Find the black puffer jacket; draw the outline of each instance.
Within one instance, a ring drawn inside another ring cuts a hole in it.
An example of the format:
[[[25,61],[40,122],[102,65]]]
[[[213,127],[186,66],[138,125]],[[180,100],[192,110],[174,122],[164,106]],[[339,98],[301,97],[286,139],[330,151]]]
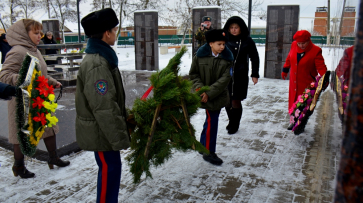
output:
[[[237,16],[233,16],[228,19],[223,29],[228,32],[231,24],[235,23],[239,25],[241,32],[238,36],[234,36],[229,33],[228,38],[227,47],[232,51],[234,58],[234,68],[233,75],[228,88],[230,94],[231,100],[244,100],[247,96],[248,85],[249,81],[248,74],[249,70],[248,65],[248,57],[252,63],[252,72],[251,77],[259,78],[259,57],[255,43],[249,35],[249,31],[243,19]]]

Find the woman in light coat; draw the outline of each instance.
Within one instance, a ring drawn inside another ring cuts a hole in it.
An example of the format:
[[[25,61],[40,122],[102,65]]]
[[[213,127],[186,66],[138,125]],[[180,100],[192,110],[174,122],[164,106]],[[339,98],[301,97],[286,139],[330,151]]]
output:
[[[19,76],[19,70],[21,69],[22,63],[27,53],[31,54],[39,59],[41,72],[48,80],[49,85],[52,85],[58,88],[62,85],[58,81],[47,75],[47,66],[40,52],[37,48],[42,34],[42,24],[32,19],[23,19],[18,21],[9,28],[7,34],[7,39],[12,48],[8,53],[0,74],[0,82],[1,82],[15,86]],[[15,97],[8,102],[9,137],[9,143],[13,144],[15,162],[12,169],[15,177],[19,175],[22,178],[29,178],[34,177],[34,173],[27,170],[24,164],[24,156],[21,151],[17,136],[17,126],[15,121],[16,105]],[[45,131],[43,135],[44,142],[49,154],[48,164],[51,169],[55,165],[62,167],[69,165],[69,161],[63,161],[57,156],[56,149],[56,139],[55,135],[59,132],[59,127],[56,125],[50,128],[45,128]]]

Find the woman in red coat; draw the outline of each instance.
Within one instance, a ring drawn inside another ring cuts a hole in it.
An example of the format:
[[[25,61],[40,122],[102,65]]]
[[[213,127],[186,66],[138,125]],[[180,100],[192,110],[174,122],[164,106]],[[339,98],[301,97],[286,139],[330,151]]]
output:
[[[290,51],[286,59],[281,75],[283,79],[286,79],[288,73],[291,68],[290,76],[289,89],[289,102],[288,109],[290,109],[293,104],[296,100],[299,94],[300,96],[311,82],[315,81],[315,78],[318,74],[323,75],[325,74],[327,70],[322,53],[321,48],[313,44],[311,40],[311,34],[305,30],[301,30],[296,32],[292,39],[296,40],[292,43]],[[292,129],[293,125],[288,126],[288,130]]]
[[[344,50],[343,56],[340,61],[335,71],[337,76],[339,77],[339,78],[343,76],[343,77],[346,81],[346,85],[347,83],[349,86],[350,71],[352,63],[353,52],[354,50],[354,45]]]

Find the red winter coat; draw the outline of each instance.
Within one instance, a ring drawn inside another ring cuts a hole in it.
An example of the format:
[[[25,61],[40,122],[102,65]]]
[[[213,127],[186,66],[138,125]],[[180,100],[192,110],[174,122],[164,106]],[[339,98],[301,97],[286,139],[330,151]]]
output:
[[[284,70],[290,69],[289,95],[289,102],[288,109],[290,109],[293,104],[296,100],[298,96],[302,94],[306,88],[310,85],[311,82],[315,81],[316,74],[324,75],[327,70],[322,53],[321,48],[315,45],[311,42],[311,46],[308,46],[305,51],[305,55],[300,59],[299,63],[297,63],[298,46],[296,41],[294,41],[291,46],[291,48],[284,65]]]
[[[340,78],[342,75],[346,81],[346,84],[349,84],[350,71],[352,63],[352,59],[353,55],[354,46],[350,46],[352,47],[347,48],[344,52],[343,56],[340,61],[335,71],[337,76]]]

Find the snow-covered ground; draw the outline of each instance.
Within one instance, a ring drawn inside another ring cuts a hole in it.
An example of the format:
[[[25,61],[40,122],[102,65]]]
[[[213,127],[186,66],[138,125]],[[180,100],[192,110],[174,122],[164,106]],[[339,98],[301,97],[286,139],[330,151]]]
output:
[[[295,202],[305,194],[302,188],[306,188],[304,181],[309,179],[304,164],[314,141],[315,123],[318,115],[313,114],[310,119],[305,132],[300,136],[296,136],[284,129],[287,125],[288,120],[286,111],[288,92],[288,81],[263,78],[265,46],[258,46],[258,51],[260,55],[260,76],[259,83],[255,85],[250,81],[248,97],[243,103],[244,108],[241,127],[236,135],[228,135],[225,129],[228,119],[223,108],[220,116],[217,146],[217,152],[224,161],[222,166],[216,167],[204,161],[198,153],[191,151],[186,153],[178,152],[161,167],[152,169],[153,179],[143,180],[139,185],[133,185],[129,166],[124,158],[130,150],[121,151],[123,167],[119,198],[119,202]],[[0,147],[0,202],[94,202],[96,198],[97,167],[93,153],[82,151],[62,158],[71,161],[70,167],[50,169],[45,162],[34,160],[27,161],[27,168],[35,173],[36,177],[32,179],[22,179],[13,176],[11,169],[13,162],[13,153]],[[135,70],[134,48],[117,48],[120,70]],[[323,53],[328,69],[334,70],[343,52],[343,49],[323,48]],[[195,128],[198,141],[205,118],[204,110],[200,110],[190,121]],[[190,46],[188,52],[183,56],[179,74],[184,75],[188,74],[192,58]],[[330,147],[335,148],[339,147],[341,133],[338,131],[331,133]],[[165,67],[171,57],[176,53],[169,49],[169,54],[159,56],[159,62],[160,68]],[[334,188],[334,181],[330,180],[327,187]],[[336,114],[331,125],[339,123]],[[332,170],[336,170],[336,164]]]

